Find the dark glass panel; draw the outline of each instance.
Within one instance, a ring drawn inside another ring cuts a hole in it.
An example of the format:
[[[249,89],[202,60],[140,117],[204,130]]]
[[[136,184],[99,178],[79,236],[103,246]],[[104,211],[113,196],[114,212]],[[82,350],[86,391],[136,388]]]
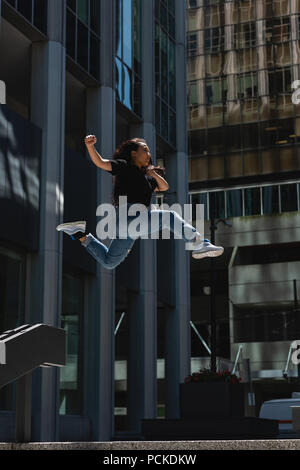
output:
[[[243,132],[243,148],[254,148],[258,146],[259,142],[259,131],[257,122],[252,124],[247,124],[242,126]]]
[[[194,194],[191,194],[192,212],[192,220],[195,220],[196,218],[196,204],[203,204],[204,206],[204,219],[207,220],[208,218],[208,197],[207,193],[198,193]]]
[[[242,189],[239,189],[235,190],[227,191],[226,196],[227,216],[228,218],[233,217],[238,217],[243,215],[242,193]]]
[[[91,33],[90,34],[90,58],[89,56],[90,62],[90,71],[89,69],[90,74],[94,76],[98,81],[99,79],[99,74],[100,54],[100,42],[98,38]]]
[[[76,18],[68,9],[67,11],[67,15],[66,36],[66,46],[67,54],[75,60],[75,44],[76,38],[75,40],[76,34]]]
[[[213,192],[209,193],[209,212],[210,218],[215,217],[216,219],[225,217],[225,195],[224,191],[216,191],[218,192]]]
[[[288,184],[284,185],[281,185],[280,188],[281,208],[281,212],[296,211],[298,210],[297,197],[297,185],[295,184]]]
[[[47,0],[34,0],[34,24],[38,29],[46,34],[47,34]]]
[[[161,134],[167,141],[168,139],[168,108],[166,104],[162,102],[161,103]]]
[[[88,24],[88,1],[86,0],[77,0],[77,15],[78,17],[83,23]]]
[[[18,10],[28,21],[32,22],[32,0],[18,0]]]
[[[278,186],[269,186],[267,187],[263,187],[262,190],[263,213],[264,214],[278,214],[279,212],[279,199]]]
[[[87,70],[88,68],[88,28],[80,22],[82,21],[77,20],[77,61],[81,66]]]
[[[75,13],[76,11],[76,0],[67,0],[67,6],[73,10]]]
[[[260,192],[260,188],[245,188],[244,193],[245,215],[257,215],[261,214],[261,209]]]
[[[142,112],[141,105],[142,98],[141,93],[141,81],[135,74],[134,76],[134,109],[135,113],[141,116]]]
[[[90,28],[98,35],[100,35],[100,1],[98,0],[90,0]]]
[[[172,144],[176,147],[176,114],[172,111],[169,108],[169,139]]]
[[[116,55],[120,58],[122,58],[122,39],[123,34],[122,13],[122,0],[116,0]]]
[[[173,107],[175,110],[176,104],[176,86],[175,65],[175,46],[173,42],[169,40],[168,39],[169,49],[169,105]]]

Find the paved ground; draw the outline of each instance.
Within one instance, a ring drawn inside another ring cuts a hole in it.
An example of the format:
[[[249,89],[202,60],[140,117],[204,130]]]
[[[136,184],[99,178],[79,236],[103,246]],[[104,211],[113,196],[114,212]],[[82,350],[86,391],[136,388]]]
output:
[[[101,442],[61,442],[17,444],[18,443],[0,443],[0,452],[3,450],[109,450],[193,450],[283,450],[300,450],[300,439],[276,439],[272,440],[231,440],[187,441],[123,441]]]

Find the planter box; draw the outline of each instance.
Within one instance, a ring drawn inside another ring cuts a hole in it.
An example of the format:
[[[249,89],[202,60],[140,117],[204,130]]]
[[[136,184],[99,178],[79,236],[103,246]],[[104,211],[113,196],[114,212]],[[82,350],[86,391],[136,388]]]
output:
[[[205,417],[216,418],[240,417],[244,416],[244,388],[243,384],[233,384],[221,382],[207,382],[203,383],[194,383],[180,384],[180,405],[181,417],[182,419],[191,418],[207,418]]]

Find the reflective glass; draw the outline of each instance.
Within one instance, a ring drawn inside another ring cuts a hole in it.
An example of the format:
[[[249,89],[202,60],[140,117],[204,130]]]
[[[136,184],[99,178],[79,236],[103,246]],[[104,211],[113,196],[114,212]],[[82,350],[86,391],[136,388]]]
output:
[[[140,75],[141,73],[141,47],[142,43],[141,38],[141,5],[139,0],[134,0],[133,3],[133,24],[134,28],[133,29],[133,40],[134,62],[134,72]]]
[[[78,17],[83,23],[88,24],[88,4],[87,0],[77,0],[77,15]]]
[[[168,100],[168,41],[167,36],[165,32],[161,30],[160,33],[160,54],[161,76],[161,91],[160,96],[166,100],[167,102]]]
[[[225,195],[224,191],[218,191],[214,192],[210,192],[209,195],[209,206],[210,218],[214,217],[216,219],[225,217]]]
[[[116,68],[116,85],[117,99],[119,99],[119,101],[122,101],[123,99],[122,85],[123,81],[122,74],[122,64],[118,58],[115,58]]]
[[[90,0],[90,28],[98,35],[100,35],[100,4],[99,0]]]
[[[99,79],[99,74],[100,54],[100,42],[98,38],[90,32],[90,58],[89,56],[90,62],[90,74],[94,76],[98,81]]]
[[[0,333],[16,328],[24,323],[25,277],[25,261],[23,257],[17,253],[11,251],[4,248],[0,248]],[[12,383],[0,389],[0,410],[13,410],[15,406],[14,403],[14,384]]]
[[[32,20],[32,0],[18,0],[17,6],[18,10],[27,20],[31,22]]]
[[[81,342],[83,335],[81,327],[81,320],[83,313],[83,282],[81,278],[67,273],[63,273],[62,294],[62,315],[61,319],[62,327],[66,332],[66,365],[60,371],[60,405],[59,414],[78,415],[82,414],[82,377],[81,350],[82,352]]]
[[[88,69],[88,29],[81,21],[77,20],[77,60],[80,65],[86,69]]]
[[[227,217],[231,218],[232,217],[238,217],[243,215],[242,191],[241,189],[236,189],[238,190],[234,190],[226,191],[226,201]]]
[[[281,212],[296,211],[298,210],[297,191],[297,184],[287,184],[285,185],[280,185],[280,192],[281,208]]]
[[[169,105],[175,108],[176,104],[176,86],[175,67],[175,46],[173,42],[169,40],[168,39],[169,53]]]
[[[117,0],[116,3],[116,55],[120,58],[122,58],[122,40],[123,32],[122,11],[122,0]]]
[[[261,207],[260,192],[260,188],[246,188],[244,191],[245,216],[253,215],[257,215],[261,214]]]
[[[123,70],[124,84],[123,82],[124,90],[123,102],[129,109],[133,109],[132,94],[132,71],[125,65],[123,65]]]
[[[132,68],[132,0],[123,0],[123,60],[129,68]]]
[[[263,210],[263,214],[278,214],[279,212],[279,197],[278,186],[268,186],[262,188],[262,196]]]
[[[161,134],[167,141],[168,139],[168,108],[166,104],[162,102],[161,103]]]
[[[207,220],[208,218],[208,197],[207,193],[199,193],[195,194],[191,194],[192,212],[192,220],[195,220],[196,218],[196,204],[203,204],[204,206],[204,219]]]
[[[34,25],[40,30],[46,34],[47,34],[47,0],[34,0]]]
[[[74,14],[73,14],[68,10],[67,9],[67,13],[66,34],[66,46],[67,54],[74,59],[75,59],[75,44],[76,24],[76,18]]]

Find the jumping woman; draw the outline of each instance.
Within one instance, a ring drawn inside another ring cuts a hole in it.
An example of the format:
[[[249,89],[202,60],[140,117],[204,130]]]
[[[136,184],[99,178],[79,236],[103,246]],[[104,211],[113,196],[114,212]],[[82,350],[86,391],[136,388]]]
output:
[[[159,213],[159,230],[169,228],[173,233],[177,233],[180,226],[180,235],[185,241],[194,243],[192,254],[193,258],[200,259],[208,256],[213,257],[222,255],[224,248],[212,245],[208,240],[203,238],[200,233],[183,219],[174,211],[151,209],[151,199],[153,191],[166,191],[170,187],[164,177],[164,168],[151,166],[151,156],[149,148],[145,140],[140,138],[135,138],[125,141],[116,149],[112,160],[102,158],[95,148],[97,138],[93,135],[87,135],[84,140],[91,159],[96,166],[116,176],[113,194],[113,203],[116,209],[116,222],[118,227],[119,219],[119,196],[127,196],[127,211],[130,206],[137,203],[145,205],[148,215],[148,224],[143,228],[146,233],[138,234],[144,236],[153,234],[150,221],[152,212]],[[79,240],[84,248],[100,263],[107,269],[113,269],[123,261],[130,251],[137,237],[118,238],[118,234],[111,242],[108,248],[90,233],[86,235],[86,221],[79,221],[60,224],[55,228],[59,231],[63,231],[74,240]],[[127,216],[127,222],[134,220],[137,216]],[[168,222],[168,217],[162,217],[168,211],[170,226]]]

